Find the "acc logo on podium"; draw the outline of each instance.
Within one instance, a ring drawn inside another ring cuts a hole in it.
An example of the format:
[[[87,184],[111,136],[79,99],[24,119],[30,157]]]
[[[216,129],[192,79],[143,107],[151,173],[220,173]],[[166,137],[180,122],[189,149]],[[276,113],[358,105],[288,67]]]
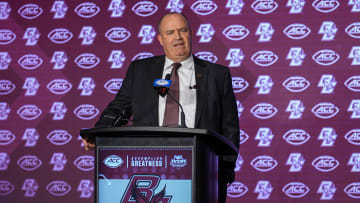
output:
[[[103,163],[110,168],[117,168],[121,166],[124,162],[124,160],[119,156],[115,155],[111,155],[107,157],[103,160]]]

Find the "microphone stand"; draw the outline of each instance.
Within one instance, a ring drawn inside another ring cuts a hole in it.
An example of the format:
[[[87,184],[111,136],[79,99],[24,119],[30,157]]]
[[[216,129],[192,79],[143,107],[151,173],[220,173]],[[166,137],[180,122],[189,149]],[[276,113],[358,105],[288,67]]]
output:
[[[167,95],[169,95],[171,99],[177,103],[181,110],[181,118],[180,125],[179,127],[183,128],[187,128],[186,124],[185,123],[185,116],[183,108],[181,104],[168,92]]]

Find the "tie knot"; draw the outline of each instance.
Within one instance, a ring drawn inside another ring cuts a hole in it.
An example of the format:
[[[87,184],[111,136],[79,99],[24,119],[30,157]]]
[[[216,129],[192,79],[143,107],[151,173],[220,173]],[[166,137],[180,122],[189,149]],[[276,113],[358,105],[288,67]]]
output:
[[[173,66],[172,75],[177,75],[177,72],[178,68],[183,64],[179,63],[173,63],[172,66]]]
[[[181,63],[173,63],[172,65],[175,70],[177,70],[181,65]]]

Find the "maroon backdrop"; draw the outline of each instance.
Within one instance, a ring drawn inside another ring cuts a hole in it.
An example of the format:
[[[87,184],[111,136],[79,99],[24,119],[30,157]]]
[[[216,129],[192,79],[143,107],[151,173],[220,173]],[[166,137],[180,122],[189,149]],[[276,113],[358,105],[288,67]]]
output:
[[[271,202],[318,202],[322,200],[334,200],[338,202],[359,202],[360,193],[360,2],[355,0],[238,0],[214,1],[206,0],[132,1],[128,0],[90,1],[80,1],[0,0],[0,202],[92,202],[94,197],[94,152],[86,152],[81,145],[79,130],[93,126],[102,110],[120,87],[128,66],[131,60],[162,54],[162,49],[155,38],[158,18],[169,11],[181,12],[188,16],[193,30],[193,53],[198,57],[230,67],[233,79],[233,86],[237,101],[241,132],[240,153],[237,164],[235,182],[228,186],[228,203],[263,200],[267,199]]]

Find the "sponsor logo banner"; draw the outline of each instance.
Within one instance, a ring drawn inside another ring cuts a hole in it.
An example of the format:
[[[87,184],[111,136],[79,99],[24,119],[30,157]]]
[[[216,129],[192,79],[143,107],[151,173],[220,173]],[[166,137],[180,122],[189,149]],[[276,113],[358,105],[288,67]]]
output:
[[[75,159],[73,163],[79,170],[84,171],[90,171],[94,169],[95,167],[95,160],[94,156],[85,155],[81,155],[83,156],[80,156],[76,159]]]
[[[290,182],[282,188],[282,191],[288,196],[292,198],[300,198],[305,196],[310,190],[310,188],[306,185],[304,183],[298,182]]]
[[[29,171],[33,171],[39,168],[42,164],[42,162],[37,156],[33,155],[25,155],[21,157],[20,157],[17,162],[17,165],[24,170]]]
[[[46,186],[46,189],[51,195],[56,196],[64,196],[70,192],[71,191],[71,187],[67,182],[63,181],[60,181],[56,180],[51,182]]]
[[[60,129],[58,129],[50,132],[47,136],[47,138],[52,144],[57,145],[64,145],[70,142],[72,138],[72,136],[68,131]]]
[[[24,18],[29,19],[34,19],[38,17],[42,14],[43,10],[39,5],[35,4],[26,4],[24,5],[18,9],[18,14]]]
[[[8,29],[0,29],[0,45],[6,45],[12,43],[16,38],[16,34],[10,30]]]
[[[273,157],[265,155],[260,155],[262,156],[258,156],[253,159],[250,164],[256,170],[261,172],[265,172],[273,170],[278,164],[278,163]]]
[[[122,27],[114,27],[112,28],[111,28],[105,33],[105,37],[112,42],[117,43],[125,42],[126,40],[130,38],[131,34],[126,28]]]
[[[27,104],[25,105],[24,105],[17,110],[17,113],[22,119],[27,120],[34,120],[36,119],[42,114],[42,110],[38,107],[35,105],[31,104]]]
[[[73,112],[76,116],[77,117],[82,120],[90,120],[94,118],[98,115],[99,111],[94,105],[90,104],[82,104],[78,106]]]
[[[53,42],[57,44],[64,44],[71,40],[71,39],[73,36],[73,35],[68,29],[64,28],[55,28],[57,29],[53,29],[48,35],[48,38]]]
[[[325,172],[329,172],[334,170],[340,165],[339,161],[334,158],[333,156],[324,155],[316,158],[312,161],[312,166],[316,168],[318,171]]]
[[[199,0],[195,2],[191,5],[192,12],[193,11],[199,15],[209,15],[214,12],[217,8],[217,4],[210,0]]]
[[[76,14],[83,18],[90,18],[96,16],[100,11],[100,7],[95,4],[96,3],[89,2],[85,2],[80,4],[74,10]]]
[[[152,2],[150,1],[142,1],[137,3],[132,7],[132,11],[135,12],[136,15],[144,17],[150,16],[152,15],[158,10],[158,6]]]
[[[43,63],[43,59],[37,55],[35,54],[26,54],[19,58],[18,60],[18,64],[23,68],[27,70],[33,70],[37,68]]]
[[[278,5],[274,0],[256,0],[251,4],[251,8],[256,12],[262,14],[267,14],[271,13],[277,9]]]
[[[234,198],[237,198],[242,196],[246,194],[248,190],[247,186],[240,182],[236,181],[233,182],[227,186],[227,196]]]

